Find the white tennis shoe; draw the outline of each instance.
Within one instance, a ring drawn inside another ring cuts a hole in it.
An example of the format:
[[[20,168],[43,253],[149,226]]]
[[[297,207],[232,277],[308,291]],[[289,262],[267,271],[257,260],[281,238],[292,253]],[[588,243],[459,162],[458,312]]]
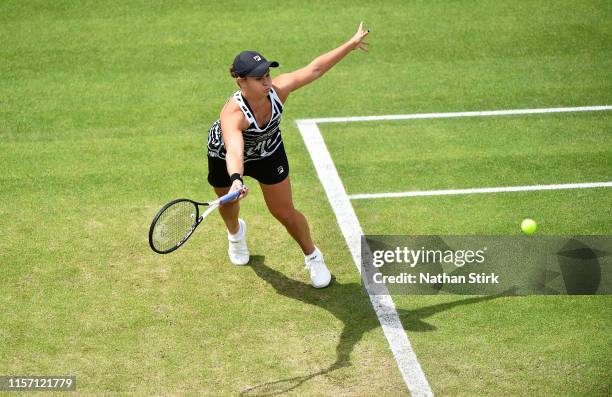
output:
[[[311,283],[314,288],[323,288],[329,285],[331,278],[331,274],[324,262],[323,256],[317,247],[315,247],[315,250],[312,254],[305,256],[305,269],[308,269],[310,273]]]
[[[235,235],[231,235],[228,231],[228,241],[229,245],[228,250],[228,254],[231,262],[235,265],[245,265],[249,262],[250,254],[247,246],[246,237],[246,224],[243,219],[238,219],[239,225],[239,231]]]

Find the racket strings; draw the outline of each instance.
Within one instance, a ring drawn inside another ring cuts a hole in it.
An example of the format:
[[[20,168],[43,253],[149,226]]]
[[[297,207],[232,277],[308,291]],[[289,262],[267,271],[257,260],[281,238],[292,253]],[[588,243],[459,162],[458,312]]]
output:
[[[156,249],[160,251],[165,251],[175,247],[185,240],[193,230],[196,223],[198,214],[196,206],[192,202],[186,201],[180,201],[168,207],[160,216],[155,224],[153,232],[153,243]]]

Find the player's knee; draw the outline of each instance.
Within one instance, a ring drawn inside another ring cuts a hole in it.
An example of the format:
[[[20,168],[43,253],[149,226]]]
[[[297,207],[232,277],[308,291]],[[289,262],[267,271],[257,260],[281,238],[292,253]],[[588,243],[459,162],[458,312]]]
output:
[[[295,211],[296,212],[294,208],[284,208],[282,209],[277,209],[271,210],[272,215],[280,222],[284,225],[288,225],[292,223],[294,219],[295,215]]]

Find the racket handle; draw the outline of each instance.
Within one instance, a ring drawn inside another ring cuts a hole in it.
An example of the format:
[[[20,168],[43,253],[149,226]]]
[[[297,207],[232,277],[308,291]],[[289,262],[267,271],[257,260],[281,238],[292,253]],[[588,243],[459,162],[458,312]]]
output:
[[[222,204],[233,200],[237,198],[241,193],[242,192],[238,190],[238,191],[231,192],[223,196],[219,199],[219,203]]]

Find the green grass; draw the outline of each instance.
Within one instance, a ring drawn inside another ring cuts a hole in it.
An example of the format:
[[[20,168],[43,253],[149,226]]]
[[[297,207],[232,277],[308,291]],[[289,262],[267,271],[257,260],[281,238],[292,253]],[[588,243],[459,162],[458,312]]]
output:
[[[365,193],[364,186],[371,186],[366,193],[508,186],[610,181],[612,166],[612,135],[610,128],[612,117],[609,111],[601,112],[472,118],[326,124],[320,126],[348,194]],[[369,149],[356,151],[345,143],[349,138]]]
[[[609,354],[610,336],[600,330],[610,328],[610,300],[608,296],[575,297],[535,296],[491,299],[487,297],[468,298],[448,297],[401,296],[394,299],[412,343],[420,357],[421,364],[436,392],[441,395],[463,396],[478,395],[608,395],[610,388],[608,377],[612,363]]]
[[[407,391],[368,300],[314,169],[292,120],[313,117],[597,105],[612,103],[612,8],[608,2],[528,1],[515,4],[487,1],[343,2],[217,2],[5,1],[0,4],[0,220],[0,374],[76,375],[80,395],[259,395],[284,392],[289,395],[398,395]],[[369,54],[353,53],[320,81],[292,95],[286,106],[283,133],[291,163],[295,203],[304,213],[336,279],[334,286],[318,292],[308,286],[299,249],[267,212],[254,183],[242,211],[249,224],[253,265],[239,269],[228,264],[221,220],[216,216],[177,253],[158,257],[149,250],[146,239],[150,219],[164,202],[176,197],[210,198],[204,148],[206,131],[235,87],[226,70],[237,51],[254,48],[282,64],[279,73],[296,69],[351,36],[362,18],[372,30]],[[606,297],[527,297],[477,301],[440,309],[439,304],[466,299],[454,297],[397,297],[397,304],[404,324],[434,391],[439,395],[607,395],[610,390],[610,299]],[[322,130],[349,193],[610,180],[610,117],[608,112],[497,118],[325,125]],[[522,217],[534,217],[545,234],[610,234],[610,189],[352,202],[366,233],[516,234]]]

